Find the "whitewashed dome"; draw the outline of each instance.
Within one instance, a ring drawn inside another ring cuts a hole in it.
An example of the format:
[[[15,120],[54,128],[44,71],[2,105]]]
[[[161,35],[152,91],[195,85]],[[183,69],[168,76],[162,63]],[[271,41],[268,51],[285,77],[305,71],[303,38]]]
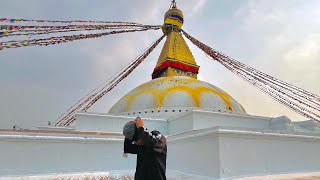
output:
[[[141,115],[153,113],[178,112],[186,111],[190,109],[225,112],[240,113],[242,114],[246,112],[242,106],[237,101],[224,91],[213,85],[193,78],[182,76],[173,76],[171,77],[163,77],[154,79],[135,88],[122,98],[110,109],[109,114],[122,115]]]

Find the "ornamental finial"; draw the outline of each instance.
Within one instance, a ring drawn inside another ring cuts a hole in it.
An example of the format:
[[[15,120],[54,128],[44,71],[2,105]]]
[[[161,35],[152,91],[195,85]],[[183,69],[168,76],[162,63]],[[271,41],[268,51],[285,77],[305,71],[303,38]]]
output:
[[[176,1],[174,0],[172,0],[172,2],[170,6],[170,9],[177,8],[176,5]]]

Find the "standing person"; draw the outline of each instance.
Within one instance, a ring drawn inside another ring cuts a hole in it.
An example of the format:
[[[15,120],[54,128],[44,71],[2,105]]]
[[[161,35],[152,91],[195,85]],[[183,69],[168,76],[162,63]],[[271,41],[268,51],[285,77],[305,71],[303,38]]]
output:
[[[150,132],[144,127],[144,123],[139,116],[133,121],[127,122],[123,128],[123,135],[125,136],[124,147],[124,153],[137,154],[137,160],[135,176],[135,180],[166,180],[166,164],[167,150],[166,139],[159,131],[155,130]]]

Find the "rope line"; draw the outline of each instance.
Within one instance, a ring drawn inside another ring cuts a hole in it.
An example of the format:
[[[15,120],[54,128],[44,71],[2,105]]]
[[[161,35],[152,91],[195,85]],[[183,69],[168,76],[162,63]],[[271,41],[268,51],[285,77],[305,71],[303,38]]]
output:
[[[223,54],[216,50],[206,45],[194,38],[184,31],[182,29],[182,33],[194,44],[202,50],[209,56],[220,63],[224,66],[229,70],[242,78],[251,84],[270,96],[278,102],[284,105],[303,116],[309,118],[318,122],[320,122],[320,114],[319,116],[320,107],[318,102],[319,96],[304,90],[296,86],[291,85],[259,71]],[[317,112],[317,113],[306,108],[304,106],[311,108]]]
[[[166,35],[163,35],[148,48],[147,50],[132,61],[125,67],[121,69],[125,69],[122,71],[111,80],[105,83],[105,85],[99,90],[98,91],[99,87],[95,89],[88,94],[86,98],[83,98],[80,100],[71,108],[57,120],[55,125],[58,126],[68,126],[74,122],[76,118],[75,115],[77,111],[86,111],[95,103],[106,94],[112,90],[115,87],[124,79],[139,65],[143,62],[148,55],[152,52],[165,36]]]
[[[135,32],[139,31],[156,30],[154,29],[143,28],[143,29],[123,30],[106,32],[94,34],[83,34],[66,36],[56,37],[51,37],[42,39],[22,40],[18,41],[14,41],[0,42],[0,50],[11,48],[18,48],[28,46],[45,46],[63,43],[70,42],[77,40],[86,39],[96,38],[109,35],[124,33]]]
[[[110,21],[105,21],[87,20],[39,20],[21,19],[4,18],[0,18],[0,22],[8,22],[12,23],[21,22],[29,22],[46,23],[79,23],[103,23],[110,24],[116,23],[129,24],[138,24],[140,23],[130,22]]]

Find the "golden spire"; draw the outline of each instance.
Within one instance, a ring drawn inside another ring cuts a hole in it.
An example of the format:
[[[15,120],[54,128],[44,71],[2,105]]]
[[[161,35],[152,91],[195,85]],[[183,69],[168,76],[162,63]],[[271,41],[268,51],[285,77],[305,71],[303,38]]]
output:
[[[173,0],[171,4],[170,8],[165,14],[164,19],[164,23],[162,27],[163,33],[167,35],[167,39],[164,45],[158,60],[156,67],[153,72],[152,77],[154,79],[159,77],[180,76],[186,76],[191,77],[196,79],[198,73],[199,67],[196,63],[194,58],[188,46],[182,36],[180,30],[183,24],[183,13],[181,10],[177,9],[175,0]]]

